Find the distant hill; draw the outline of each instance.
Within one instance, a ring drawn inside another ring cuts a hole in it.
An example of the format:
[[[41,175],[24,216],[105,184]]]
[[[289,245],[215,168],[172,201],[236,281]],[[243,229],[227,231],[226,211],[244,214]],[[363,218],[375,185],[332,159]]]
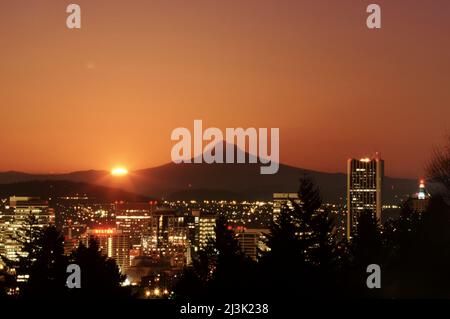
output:
[[[122,189],[132,193],[169,199],[244,199],[253,200],[257,199],[266,200],[271,199],[274,192],[297,192],[299,178],[306,175],[312,178],[320,188],[325,201],[334,203],[341,202],[345,199],[346,189],[346,175],[341,173],[326,173],[280,164],[278,173],[273,175],[260,175],[260,164],[177,164],[171,163],[157,167],[133,171],[127,176],[118,178],[112,176],[106,171],[82,171],[64,174],[35,175],[16,172],[10,172],[0,173],[0,183],[6,183],[36,180],[45,180],[50,181],[63,180],[93,184]],[[407,195],[414,193],[417,189],[417,181],[409,179],[394,178],[386,177],[384,183],[383,202],[388,203],[396,203]]]
[[[145,170],[136,171],[135,174],[149,182],[141,185],[143,193],[151,192],[157,196],[184,199],[190,193],[195,198],[205,197],[209,193],[215,200],[221,193],[225,199],[271,199],[274,192],[297,192],[299,184],[299,177],[308,176],[314,180],[319,187],[325,201],[338,203],[346,196],[346,175],[341,173],[325,173],[303,169],[281,164],[278,173],[274,175],[259,175],[259,164],[215,164],[211,165],[205,164],[168,164],[163,166]],[[397,203],[399,199],[413,193],[417,190],[417,181],[413,180],[386,177],[384,181],[384,202]]]
[[[9,184],[0,184],[0,198],[5,198],[11,196],[32,196],[44,198],[53,198],[67,196],[86,196],[104,201],[114,201],[118,200],[131,201],[146,201],[150,199],[149,197],[134,194],[123,190],[85,183],[80,182],[60,181],[28,181]]]

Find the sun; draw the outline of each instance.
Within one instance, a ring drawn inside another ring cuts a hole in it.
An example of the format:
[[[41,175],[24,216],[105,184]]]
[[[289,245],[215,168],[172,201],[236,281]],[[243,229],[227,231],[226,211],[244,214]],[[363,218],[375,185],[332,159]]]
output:
[[[124,167],[116,167],[111,170],[111,175],[116,176],[123,176],[128,174],[128,170]]]

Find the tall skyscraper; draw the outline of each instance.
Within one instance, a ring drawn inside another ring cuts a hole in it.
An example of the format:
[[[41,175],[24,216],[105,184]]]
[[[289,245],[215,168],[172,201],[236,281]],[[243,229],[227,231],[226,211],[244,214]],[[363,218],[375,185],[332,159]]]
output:
[[[384,173],[384,162],[377,153],[376,158],[364,158],[359,160],[355,159],[349,159],[347,165],[347,238],[350,239],[354,231],[357,224],[357,219],[360,213],[367,210],[372,211],[377,219],[381,222],[382,204],[382,189]]]
[[[181,268],[185,266],[186,262],[186,256],[188,240],[187,239],[187,228],[184,214],[178,211],[169,209],[159,209],[152,212],[150,221],[149,232],[143,236],[142,247],[143,255],[150,256],[157,258],[169,260],[172,266]]]
[[[190,239],[195,251],[196,251],[205,247],[210,239],[215,239],[216,214],[212,213],[203,212],[199,210],[192,210],[193,223],[191,225],[187,225],[190,227]]]

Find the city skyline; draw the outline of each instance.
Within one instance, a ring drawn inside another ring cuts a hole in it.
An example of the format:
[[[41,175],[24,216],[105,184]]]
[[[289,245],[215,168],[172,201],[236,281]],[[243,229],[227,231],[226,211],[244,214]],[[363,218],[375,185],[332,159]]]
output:
[[[208,127],[280,127],[280,163],[325,172],[345,172],[345,159],[355,156],[370,156],[378,150],[386,161],[386,176],[421,178],[432,147],[438,145],[448,128],[449,109],[444,107],[450,100],[446,86],[450,51],[446,32],[450,24],[444,13],[450,9],[449,1],[395,3],[379,0],[383,13],[383,29],[369,31],[365,25],[367,3],[347,1],[286,1],[282,3],[253,1],[236,4],[201,1],[194,3],[155,1],[130,5],[120,1],[77,1],[82,9],[83,24],[81,30],[68,30],[65,25],[65,3],[47,0],[37,3],[11,2],[1,4],[0,34],[5,43],[0,62],[0,93],[3,99],[0,117],[6,119],[0,127],[0,141],[6,150],[0,159],[0,171],[21,171],[35,173],[57,173],[92,169],[109,170],[119,164],[131,171],[170,163],[170,132],[177,127],[189,127],[195,118],[202,118]]]
[[[0,146],[0,300],[17,315],[22,309],[20,302],[38,301],[48,316],[57,304],[90,315],[90,308],[76,306],[93,299],[104,317],[108,311],[130,317],[139,303],[147,314],[169,317],[249,317],[285,318],[312,309],[317,315],[329,302],[378,301],[450,299],[450,110],[450,0],[357,1],[353,0],[195,0],[110,1],[17,0],[0,2]]]

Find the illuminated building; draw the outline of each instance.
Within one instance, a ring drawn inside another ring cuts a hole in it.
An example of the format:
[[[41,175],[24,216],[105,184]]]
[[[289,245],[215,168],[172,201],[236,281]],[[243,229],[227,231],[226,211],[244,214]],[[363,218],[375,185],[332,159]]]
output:
[[[98,242],[101,252],[104,255],[115,260],[117,264],[121,269],[122,273],[127,270],[130,266],[130,245],[129,236],[125,234],[120,230],[112,228],[99,228],[95,229],[88,229],[84,239],[84,243],[87,247],[89,244],[89,239],[93,238]]]
[[[0,254],[5,255],[8,259],[17,260],[18,256],[26,257],[26,253],[22,251],[22,244],[14,239],[26,240],[30,240],[34,230],[42,229],[50,225],[54,224],[55,216],[53,209],[49,208],[47,201],[32,197],[16,197],[14,196],[9,198],[9,204],[4,206],[3,210],[0,214]]]
[[[196,251],[200,249],[204,248],[210,239],[215,239],[216,215],[210,213],[202,212],[199,210],[192,210],[192,216],[194,219],[194,237],[193,246]]]
[[[117,229],[122,231],[125,235],[129,236],[130,244],[135,247],[141,245],[143,235],[148,233],[151,219],[151,213],[153,209],[155,209],[156,202],[150,201],[152,202],[143,202],[125,203],[121,202],[116,204],[115,213],[116,225]]]
[[[381,222],[382,204],[382,187],[384,175],[384,161],[377,155],[374,159],[364,158],[359,160],[355,159],[349,159],[347,165],[347,238],[350,239],[351,235],[354,231],[357,224],[357,219],[360,213],[367,210],[372,211],[379,222]]]
[[[417,198],[420,200],[424,200],[430,197],[430,196],[427,192],[425,186],[425,181],[423,180],[421,180],[419,186],[419,191],[417,195]]]
[[[163,259],[169,259],[172,266],[181,268],[185,266],[186,262],[186,255],[188,242],[187,239],[187,228],[185,222],[185,216],[177,211],[166,209],[160,209],[152,212],[150,222],[149,232],[144,237],[142,243],[142,250],[144,255],[151,256]]]
[[[274,193],[273,196],[273,218],[275,221],[277,217],[281,212],[283,206],[287,206],[289,209],[293,209],[292,202],[294,202],[301,205],[301,201],[299,199],[298,193]]]
[[[167,247],[169,245],[184,245],[186,241],[186,229],[184,221],[184,216],[172,210],[157,210],[152,213],[150,227],[150,232],[152,239],[153,246],[161,248]]]
[[[258,255],[258,251],[267,251],[268,248],[265,244],[264,238],[269,234],[269,229],[256,229],[241,227],[236,227],[234,231],[239,242],[239,245],[242,252],[254,260],[256,260]]]
[[[409,204],[412,210],[417,213],[423,213],[427,210],[431,196],[430,195],[427,191],[425,185],[425,181],[421,179],[419,186],[419,191],[415,194],[409,199]]]

